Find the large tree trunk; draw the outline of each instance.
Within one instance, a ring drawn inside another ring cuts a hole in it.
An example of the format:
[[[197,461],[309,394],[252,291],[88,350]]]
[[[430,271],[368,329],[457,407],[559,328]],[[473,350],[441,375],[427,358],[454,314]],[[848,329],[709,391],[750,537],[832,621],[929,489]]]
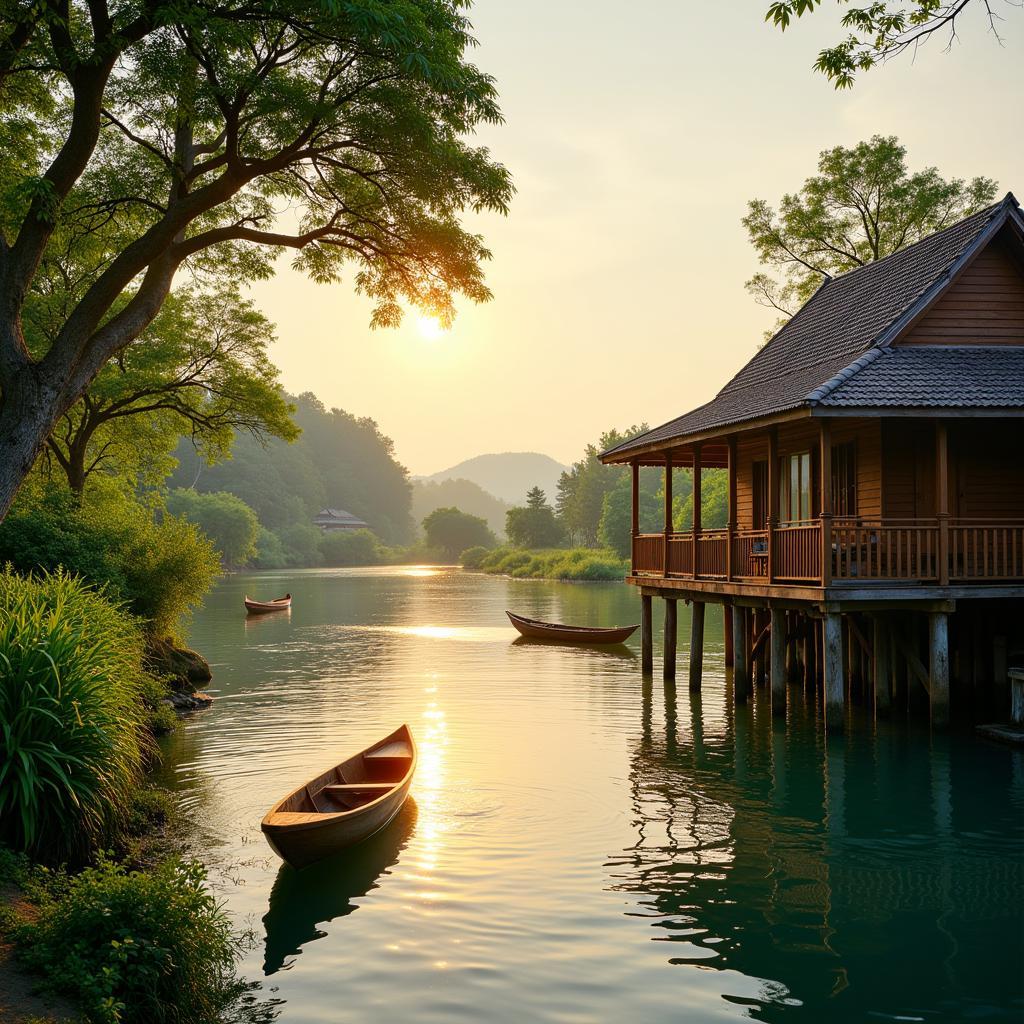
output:
[[[27,366],[7,382],[0,400],[0,522],[5,517],[21,485],[35,463],[61,413],[61,397],[57,391],[39,383],[36,366]]]

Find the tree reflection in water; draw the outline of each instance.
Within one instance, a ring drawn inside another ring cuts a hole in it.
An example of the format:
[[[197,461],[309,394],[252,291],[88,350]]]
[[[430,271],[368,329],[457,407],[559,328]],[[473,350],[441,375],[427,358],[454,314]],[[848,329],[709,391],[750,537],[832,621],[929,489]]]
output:
[[[644,681],[640,740],[632,755],[630,774],[636,842],[608,862],[611,889],[637,897],[629,914],[648,919],[670,963],[732,972],[759,980],[760,995],[725,996],[761,1020],[965,1019],[1020,1020],[1022,1015],[1020,971],[1024,949],[1022,937],[1024,765],[1023,752],[985,744],[972,736],[930,737],[904,722],[859,730],[838,741],[825,738],[814,710],[792,700],[787,722],[773,722],[760,706],[726,710],[714,731],[705,728],[700,695],[678,694],[674,683]]]

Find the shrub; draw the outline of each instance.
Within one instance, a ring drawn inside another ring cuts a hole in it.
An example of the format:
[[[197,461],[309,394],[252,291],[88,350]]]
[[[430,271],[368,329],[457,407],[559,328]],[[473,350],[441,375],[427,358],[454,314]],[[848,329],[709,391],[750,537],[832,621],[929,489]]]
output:
[[[388,552],[382,548],[376,536],[369,530],[362,529],[353,531],[335,531],[325,532],[319,539],[319,547],[322,563],[327,566],[361,566],[382,564],[388,560]]]
[[[443,551],[448,559],[454,561],[460,552],[472,546],[493,547],[497,540],[484,519],[465,513],[455,507],[445,507],[434,510],[422,520],[423,527],[428,545]]]
[[[541,578],[563,580],[622,580],[628,572],[628,562],[618,558],[614,551],[581,548],[534,552],[504,547],[489,552],[480,560],[479,567],[484,572],[510,575],[515,578]]]
[[[146,710],[144,705],[143,636],[135,621],[102,597],[62,571],[21,579],[7,567],[0,575],[0,754],[0,837],[15,848],[49,860],[85,857],[120,829],[134,787],[140,776],[144,751],[140,739]]]
[[[16,938],[28,963],[45,974],[49,988],[75,997],[90,1020],[101,1024],[220,1024],[249,988],[235,976],[234,965],[240,945],[225,914],[207,888],[202,866],[171,859],[144,873],[128,871],[104,858],[96,866],[71,877],[58,872],[33,891],[39,916],[17,928]]]
[[[478,546],[471,547],[462,552],[459,558],[460,563],[465,569],[472,570],[480,570],[484,561],[490,553],[488,547]]]
[[[255,557],[257,550],[256,544],[260,528],[255,512],[243,501],[231,493],[219,491],[202,493],[180,487],[168,494],[167,507],[169,511],[195,524],[210,540],[220,554],[223,564],[229,567],[243,567]]]
[[[288,563],[284,546],[277,534],[266,528],[260,526],[256,542],[256,553],[253,563],[256,568],[265,569],[277,569],[286,567]]]
[[[320,565],[319,541],[323,532],[313,526],[299,523],[286,526],[277,532],[285,553],[285,564],[289,566],[314,567]]]
[[[194,525],[169,514],[154,516],[153,511],[113,490],[94,489],[89,499],[81,506],[67,488],[52,485],[44,488],[28,487],[0,526],[0,564],[8,562],[24,574],[61,567],[104,589],[107,596],[144,620],[154,635],[176,635],[191,608],[199,603],[219,572],[219,561],[211,544]]]

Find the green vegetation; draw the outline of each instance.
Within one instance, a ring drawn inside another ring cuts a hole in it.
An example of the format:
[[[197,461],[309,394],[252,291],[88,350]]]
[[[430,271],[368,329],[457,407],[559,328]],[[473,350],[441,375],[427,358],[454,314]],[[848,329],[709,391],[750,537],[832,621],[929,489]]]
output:
[[[23,888],[33,913],[26,920],[8,919],[3,930],[13,937],[24,960],[41,974],[45,986],[74,1000],[92,1024],[152,1024],[156,1022],[188,1022],[192,1024],[221,1024],[229,1020],[271,1021],[274,1009],[266,1004],[255,1004],[250,985],[238,978],[233,967],[245,937],[234,934],[227,917],[207,887],[202,866],[171,858],[144,872],[130,871],[106,858],[75,875],[41,871],[0,848],[0,880]]]
[[[441,481],[421,480],[412,480],[412,514],[414,521],[418,523],[437,508],[455,507],[466,513],[485,519],[489,527],[496,535],[501,536],[505,531],[507,511],[510,507],[508,503],[494,496],[475,482],[465,479],[446,479]]]
[[[565,540],[566,530],[547,501],[544,491],[536,486],[528,490],[526,506],[513,508],[508,511],[506,519],[506,530],[510,543],[515,546],[530,548],[548,548],[557,546]]]
[[[260,526],[254,511],[235,495],[225,492],[199,492],[177,488],[167,496],[167,511],[197,525],[210,540],[220,555],[222,563],[228,567],[244,566],[255,557]]]
[[[62,572],[27,578],[16,576],[9,568],[0,573],[0,718],[3,740],[0,758],[0,838],[15,848],[50,861],[86,858],[120,829],[142,771],[144,708],[143,634],[134,621],[98,594]]]
[[[613,551],[580,548],[543,551],[531,551],[509,547],[500,547],[483,553],[476,548],[463,552],[462,563],[464,567],[488,573],[509,575],[515,578],[539,578],[570,581],[603,581],[624,579],[630,565]]]
[[[0,48],[0,175],[4,197],[0,215],[0,293],[11,298],[0,311],[0,517],[4,514],[67,407],[84,396],[95,374],[134,344],[159,313],[180,268],[210,289],[268,277],[284,246],[295,251],[293,264],[318,282],[336,282],[345,272],[372,304],[374,326],[395,325],[407,304],[450,322],[458,293],[478,302],[489,298],[481,265],[490,255],[479,235],[462,227],[464,211],[506,211],[514,190],[507,170],[467,140],[479,125],[501,121],[494,81],[465,57],[474,40],[462,4],[438,0],[228,6],[148,5],[112,0],[96,18],[50,19],[31,2],[5,5],[4,47]],[[26,350],[22,328],[44,306],[52,338],[44,353]]]
[[[363,566],[389,563],[393,558],[393,553],[381,544],[371,531],[365,530],[355,531],[336,531],[324,533],[319,539],[319,548],[322,564],[328,566]]]
[[[155,514],[114,487],[96,488],[87,501],[79,503],[65,486],[40,484],[26,487],[13,509],[0,524],[0,564],[8,563],[23,574],[62,567],[103,589],[106,596],[125,605],[156,636],[177,636],[191,608],[199,603],[220,570],[214,547],[193,525],[171,514]]]
[[[866,5],[849,6],[840,22],[848,34],[839,42],[820,51],[813,68],[823,74],[839,89],[852,87],[857,73],[868,70],[909,49],[913,52],[932,35],[937,32],[946,37],[950,46],[956,39],[955,21],[973,0],[877,0]],[[795,19],[815,12],[823,0],[775,0],[768,8],[765,19],[785,31]],[[973,6],[984,9],[992,35],[1001,41],[998,25],[999,17],[986,0]],[[839,0],[840,4],[850,5],[854,0]]]
[[[759,303],[782,313],[781,325],[828,279],[885,257],[993,202],[997,186],[991,179],[978,177],[969,181],[942,178],[934,166],[911,174],[906,165],[906,150],[896,137],[875,136],[850,148],[840,146],[820,152],[817,174],[807,179],[796,193],[783,195],[778,212],[763,199],[750,200],[742,222],[762,264],[782,274],[780,279],[761,272],[745,283],[748,290]]]
[[[427,542],[430,547],[439,549],[450,561],[455,561],[461,552],[472,547],[494,547],[496,538],[482,518],[470,515],[455,508],[439,508],[422,520]]]

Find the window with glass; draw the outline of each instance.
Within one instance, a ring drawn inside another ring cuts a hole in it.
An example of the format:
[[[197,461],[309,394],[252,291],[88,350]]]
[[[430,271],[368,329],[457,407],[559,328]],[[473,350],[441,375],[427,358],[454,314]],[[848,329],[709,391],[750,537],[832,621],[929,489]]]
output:
[[[780,457],[780,502],[779,515],[782,524],[801,522],[811,519],[811,458],[809,452],[799,452]]]

